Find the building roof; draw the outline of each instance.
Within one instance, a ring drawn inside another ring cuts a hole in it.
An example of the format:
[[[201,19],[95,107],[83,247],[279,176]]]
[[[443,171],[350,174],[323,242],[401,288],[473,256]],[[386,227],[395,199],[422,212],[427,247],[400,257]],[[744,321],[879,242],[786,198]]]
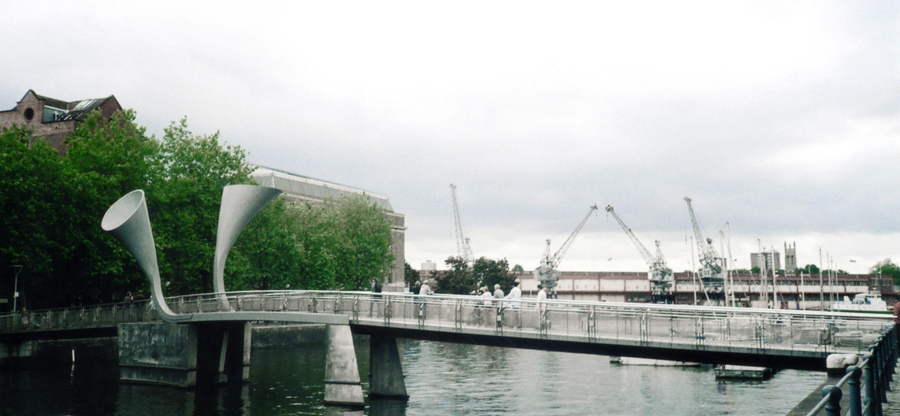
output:
[[[387,197],[357,188],[307,177],[272,168],[257,165],[254,171],[249,175],[260,185],[279,189],[286,193],[318,200],[329,198],[336,199],[345,194],[365,195],[371,199],[375,204],[389,212],[394,212]]]
[[[53,98],[40,95],[30,90],[40,100],[44,103],[45,111],[47,111],[47,107],[51,107],[55,112],[53,121],[74,120],[84,120],[94,110],[100,107],[107,101],[115,98],[112,95],[104,98],[97,98],[80,100],[68,102]]]

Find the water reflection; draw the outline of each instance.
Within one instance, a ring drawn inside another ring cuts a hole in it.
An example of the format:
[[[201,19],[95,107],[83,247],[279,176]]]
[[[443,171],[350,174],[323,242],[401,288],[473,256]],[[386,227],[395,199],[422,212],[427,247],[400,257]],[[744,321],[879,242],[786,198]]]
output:
[[[103,361],[79,360],[73,369],[70,365],[46,369],[0,368],[0,415],[139,415],[174,416],[365,415],[410,416],[439,414],[503,415],[516,414],[545,414],[549,415],[608,414],[613,415],[658,414],[677,415],[718,414],[749,415],[784,414],[821,382],[824,373],[783,371],[766,381],[717,381],[711,368],[652,367],[610,365],[608,357],[467,345],[401,340],[399,344],[410,401],[372,400],[362,409],[324,406],[324,345],[253,350],[249,383],[191,390],[149,385],[121,384],[117,382],[118,368]],[[368,343],[362,338],[356,346],[364,392],[368,390]]]

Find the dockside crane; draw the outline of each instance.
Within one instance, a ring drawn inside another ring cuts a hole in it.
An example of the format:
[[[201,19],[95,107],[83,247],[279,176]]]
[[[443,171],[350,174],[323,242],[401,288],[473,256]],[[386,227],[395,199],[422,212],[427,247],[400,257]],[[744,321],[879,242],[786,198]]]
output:
[[[455,228],[457,244],[457,251],[459,258],[460,256],[471,270],[474,264],[474,257],[469,242],[469,238],[464,236],[463,230],[460,218],[458,204],[456,194],[456,187],[454,184],[450,184],[454,214]]]
[[[660,248],[660,242],[655,240],[656,250],[656,254],[652,255],[639,240],[632,231],[615,212],[611,205],[607,205],[606,211],[613,216],[634,244],[647,263],[649,268],[648,277],[651,287],[651,303],[674,303],[672,288],[674,280],[674,275],[672,271],[667,265]]]
[[[538,267],[534,271],[534,278],[539,281],[546,291],[548,298],[555,299],[556,295],[555,288],[559,279],[558,266],[566,252],[593,212],[598,209],[597,204],[591,206],[588,213],[568,238],[551,257],[550,239],[547,239],[547,246]]]
[[[701,264],[700,277],[704,291],[708,300],[713,300],[718,304],[720,299],[723,295],[725,276],[724,259],[719,256],[712,245],[712,239],[708,238],[704,238],[691,204],[692,198],[685,197],[699,251],[699,260]]]

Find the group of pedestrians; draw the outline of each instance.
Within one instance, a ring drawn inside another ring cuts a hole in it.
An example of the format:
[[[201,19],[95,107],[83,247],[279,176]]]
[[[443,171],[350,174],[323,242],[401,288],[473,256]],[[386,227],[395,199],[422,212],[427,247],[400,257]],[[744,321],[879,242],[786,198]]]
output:
[[[515,309],[519,308],[522,296],[522,292],[519,286],[519,282],[513,282],[513,286],[509,293],[506,295],[499,284],[495,284],[492,293],[487,286],[479,288],[479,297],[483,298],[483,306],[490,306],[495,303],[499,306],[506,304],[511,308]],[[431,286],[433,283],[429,281],[417,282],[411,290],[412,293],[421,296],[433,295],[435,293]],[[542,285],[537,285],[538,291],[536,298],[537,301],[545,301],[547,298],[547,294]],[[381,292],[380,284],[376,282],[373,286],[373,292]]]
[[[504,294],[504,292],[499,284],[495,284],[493,293],[491,293],[487,286],[483,287],[479,289],[480,295],[484,300],[483,302],[484,306],[490,306],[494,301],[499,305],[507,304],[509,307],[514,309],[519,308],[522,296],[522,292],[519,286],[519,282],[514,282],[513,287],[508,294]],[[539,284],[536,299],[538,301],[545,301],[547,298],[547,294],[542,285]]]

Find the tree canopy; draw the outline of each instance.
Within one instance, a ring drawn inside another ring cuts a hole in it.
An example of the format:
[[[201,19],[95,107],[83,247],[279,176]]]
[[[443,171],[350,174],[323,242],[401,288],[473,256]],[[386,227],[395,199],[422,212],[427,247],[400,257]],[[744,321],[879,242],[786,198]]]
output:
[[[20,305],[32,309],[119,300],[126,291],[146,290],[149,286],[130,254],[98,225],[109,205],[130,191],[144,188],[166,296],[211,291],[216,227],[224,185],[250,183],[251,167],[242,148],[220,143],[219,134],[196,135],[189,130],[186,118],[170,124],[161,140],[145,135],[145,129],[136,124],[133,110],[119,112],[106,121],[95,111],[67,139],[68,152],[63,158],[29,129],[18,127],[0,129],[0,213],[0,276],[12,276],[12,265],[23,265],[19,283]],[[364,196],[351,196],[316,204],[291,204],[280,198],[272,202],[250,223],[236,243],[226,266],[226,286],[230,289],[276,289],[285,287],[319,289],[368,289],[373,279],[383,280],[392,266],[390,225],[383,210]]]
[[[494,284],[500,284],[504,292],[508,292],[512,287],[516,277],[510,271],[507,259],[493,260],[482,257],[476,260],[470,270],[462,258],[450,256],[445,262],[449,269],[438,273],[436,291],[440,293],[457,294],[473,294],[480,286],[487,286],[492,292]]]
[[[890,258],[885,259],[885,260],[878,262],[870,268],[870,273],[875,274],[880,274],[883,276],[890,276],[893,280],[893,284],[900,285],[900,267],[892,262]]]

